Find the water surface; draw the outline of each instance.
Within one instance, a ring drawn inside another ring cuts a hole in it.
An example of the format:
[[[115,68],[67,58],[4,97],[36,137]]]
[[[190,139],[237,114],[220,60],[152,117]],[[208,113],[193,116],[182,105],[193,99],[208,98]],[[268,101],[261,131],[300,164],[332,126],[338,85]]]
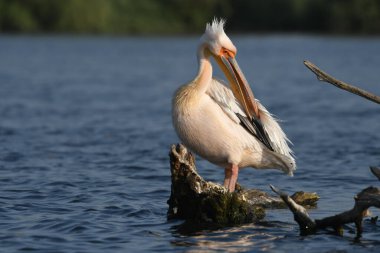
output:
[[[121,252],[218,251],[287,252],[299,249],[310,252],[355,251],[376,251],[380,245],[380,226],[365,222],[363,238],[359,241],[354,240],[353,226],[348,226],[343,237],[323,233],[302,238],[289,210],[270,210],[263,222],[213,231],[200,231],[194,234],[181,233],[177,228],[181,221],[166,221],[167,201],[170,193],[169,146],[178,141],[171,124],[170,110],[171,97],[176,88],[194,77],[197,66],[195,54],[198,38],[106,38],[84,37],[14,37],[1,36],[0,41],[0,247],[4,252],[22,251],[49,252]],[[237,58],[255,94],[269,110],[283,120],[282,125],[294,145],[298,166],[295,176],[291,178],[273,170],[263,171],[248,169],[241,172],[239,180],[242,185],[270,191],[267,184],[272,184],[291,193],[300,190],[318,192],[322,198],[317,209],[311,211],[312,217],[319,218],[348,209],[353,205],[353,196],[364,187],[379,184],[368,170],[368,165],[380,165],[380,106],[317,81],[312,73],[302,65],[304,58],[312,61],[336,77],[358,85],[380,95],[380,38],[335,38],[273,35],[269,36],[231,36],[239,50]],[[201,175],[210,180],[219,182],[223,181],[223,170],[197,158],[197,165]],[[379,210],[373,210],[374,215],[379,215]]]

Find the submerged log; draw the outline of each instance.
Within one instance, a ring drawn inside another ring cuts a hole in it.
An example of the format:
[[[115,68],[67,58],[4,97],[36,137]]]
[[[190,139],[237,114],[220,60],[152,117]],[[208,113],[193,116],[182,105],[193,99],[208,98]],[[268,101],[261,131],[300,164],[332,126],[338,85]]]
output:
[[[306,209],[295,202],[284,192],[271,185],[271,189],[282,198],[294,215],[294,219],[299,225],[301,235],[308,235],[316,233],[319,230],[329,228],[333,228],[337,234],[342,235],[343,233],[343,224],[354,223],[356,227],[356,233],[357,237],[361,236],[363,230],[362,225],[363,218],[368,214],[368,208],[373,207],[380,208],[380,189],[376,187],[371,186],[364,189],[354,197],[355,203],[353,208],[333,216],[331,216],[321,219],[313,220],[308,214]],[[376,177],[380,180],[380,168],[371,167],[371,170]]]
[[[230,193],[221,185],[211,182],[207,182],[197,173],[194,156],[183,145],[180,144],[171,146],[170,156],[171,178],[172,183],[171,188],[171,195],[168,201],[169,208],[167,215],[168,219],[182,219],[200,224],[211,224],[218,227],[235,225],[254,222],[265,218],[265,208],[286,208],[285,204],[281,199],[276,196],[272,196],[262,191],[253,189],[249,190],[244,190],[239,185],[234,193]],[[299,204],[310,206],[315,206],[320,197],[315,193],[309,193],[299,192],[293,196]]]

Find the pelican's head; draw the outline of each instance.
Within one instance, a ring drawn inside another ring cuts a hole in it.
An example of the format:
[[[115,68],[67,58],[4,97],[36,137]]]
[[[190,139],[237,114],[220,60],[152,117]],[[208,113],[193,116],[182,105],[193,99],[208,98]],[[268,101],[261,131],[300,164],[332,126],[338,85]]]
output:
[[[259,111],[252,92],[242,72],[239,67],[235,58],[237,52],[236,48],[224,31],[224,26],[225,22],[222,18],[221,20],[214,19],[212,23],[208,23],[204,34],[201,38],[201,45],[204,49],[206,54],[212,56],[216,61],[226,76],[229,82],[235,97],[241,104],[244,108],[249,118],[255,117],[259,117]]]
[[[206,46],[210,53],[215,56],[235,57],[237,50],[229,38],[224,31],[224,26],[225,22],[222,18],[221,20],[214,19],[211,23],[207,23],[205,32],[201,39],[201,43]]]

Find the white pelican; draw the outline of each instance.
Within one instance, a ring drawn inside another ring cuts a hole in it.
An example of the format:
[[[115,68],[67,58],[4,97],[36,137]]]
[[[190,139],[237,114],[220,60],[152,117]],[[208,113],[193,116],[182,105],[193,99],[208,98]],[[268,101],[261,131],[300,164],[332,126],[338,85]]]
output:
[[[296,166],[292,151],[287,144],[288,140],[278,123],[259,101],[255,99],[249,86],[235,59],[237,50],[224,31],[224,20],[219,21],[214,19],[212,23],[206,25],[205,33],[201,38],[197,53],[199,64],[198,75],[189,83],[180,87],[176,92],[173,98],[172,111],[173,125],[181,141],[191,150],[212,163],[225,168],[224,186],[232,193],[235,189],[239,168],[252,167],[259,169],[270,168],[279,169],[292,176]],[[228,79],[231,89],[227,87],[220,81],[212,78],[212,66],[210,60],[211,55],[221,68]]]

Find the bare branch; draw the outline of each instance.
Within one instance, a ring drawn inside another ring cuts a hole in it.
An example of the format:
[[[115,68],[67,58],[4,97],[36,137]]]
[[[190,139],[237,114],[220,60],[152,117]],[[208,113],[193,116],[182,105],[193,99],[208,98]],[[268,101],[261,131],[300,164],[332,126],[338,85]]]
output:
[[[298,224],[300,228],[301,235],[305,235],[315,233],[316,227],[316,223],[311,219],[306,210],[304,207],[298,204],[286,193],[281,191],[272,185],[269,187],[273,190],[272,191],[279,195],[293,213],[294,217],[294,219]]]
[[[368,212],[368,208],[373,207],[380,207],[380,189],[375,187],[368,187],[360,192],[355,198],[355,205],[351,210],[343,212],[334,216],[329,217],[319,220],[315,220],[318,229],[323,229],[329,227],[334,227],[335,231],[339,232],[344,224],[351,223],[355,223],[357,230],[357,237],[361,236],[362,230],[362,223],[363,217],[365,217]]]
[[[339,88],[363,97],[373,102],[380,104],[380,96],[378,96],[369,92],[359,88],[352,85],[339,80],[331,76],[325,72],[320,69],[315,65],[309,61],[304,61],[305,66],[311,70],[317,77],[319,81],[322,81],[327,82]]]
[[[343,234],[343,225],[349,223],[355,223],[357,230],[357,237],[361,236],[362,230],[362,221],[368,212],[368,208],[373,207],[380,208],[380,189],[375,187],[368,187],[362,190],[355,198],[355,204],[353,208],[333,216],[328,217],[318,220],[314,220],[310,217],[305,208],[296,203],[287,193],[281,191],[270,184],[271,189],[277,194],[279,195],[289,208],[294,215],[294,219],[299,224],[301,235],[306,235],[315,233],[317,230],[324,229],[331,227],[339,234]]]

